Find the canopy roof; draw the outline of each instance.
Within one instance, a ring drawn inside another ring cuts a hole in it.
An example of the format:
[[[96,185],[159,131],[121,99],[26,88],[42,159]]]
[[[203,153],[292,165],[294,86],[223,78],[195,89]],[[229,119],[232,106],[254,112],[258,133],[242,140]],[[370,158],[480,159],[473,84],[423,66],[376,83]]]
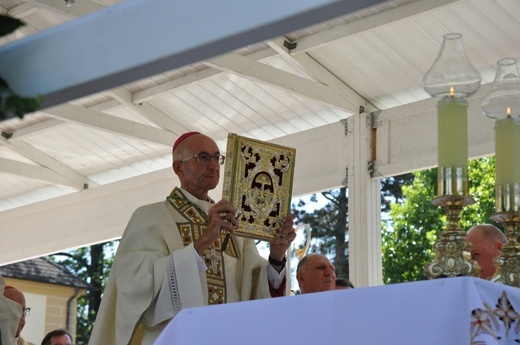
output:
[[[434,102],[421,87],[422,77],[436,58],[444,33],[461,32],[469,58],[482,75],[483,87],[470,99],[470,157],[493,155],[493,121],[484,117],[479,106],[493,79],[497,60],[506,57],[520,58],[520,2],[513,0],[440,0],[350,1],[344,0],[280,1],[197,1],[187,2],[132,0],[118,4],[116,0],[77,0],[68,8],[64,0],[0,0],[0,10],[28,24],[4,39],[0,51],[0,74],[22,95],[44,95],[44,109],[21,119],[13,118],[0,122],[0,234],[0,265],[71,248],[120,237],[132,211],[141,204],[162,200],[177,183],[171,168],[171,145],[182,132],[197,130],[214,138],[224,153],[228,132],[297,147],[294,197],[351,183],[353,171],[364,172],[374,179],[435,166],[437,144]],[[356,139],[349,138],[349,132],[362,135]]]

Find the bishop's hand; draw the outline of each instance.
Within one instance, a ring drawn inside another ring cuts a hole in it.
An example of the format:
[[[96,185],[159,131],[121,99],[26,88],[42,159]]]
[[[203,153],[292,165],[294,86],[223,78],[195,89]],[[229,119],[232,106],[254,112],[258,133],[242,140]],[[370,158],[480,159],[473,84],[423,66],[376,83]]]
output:
[[[235,216],[235,209],[227,200],[223,199],[211,207],[208,213],[208,224],[203,234],[194,242],[194,246],[199,255],[202,255],[207,248],[216,240],[220,237],[222,231],[227,231],[234,234],[236,228],[238,228],[238,222]]]
[[[286,251],[290,246],[296,235],[294,227],[294,220],[297,216],[292,214],[283,218],[281,225],[276,231],[275,235],[275,240],[271,242],[270,247],[270,257],[276,261],[282,262],[284,260]],[[277,271],[281,271],[284,266],[280,266],[272,265]]]

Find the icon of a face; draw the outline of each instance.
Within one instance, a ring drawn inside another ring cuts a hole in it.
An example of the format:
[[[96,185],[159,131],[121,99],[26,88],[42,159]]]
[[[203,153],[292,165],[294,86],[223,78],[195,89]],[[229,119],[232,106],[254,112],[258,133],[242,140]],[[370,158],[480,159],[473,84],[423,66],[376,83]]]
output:
[[[274,190],[273,187],[273,183],[271,178],[268,174],[264,172],[259,172],[255,177],[252,184],[252,188],[255,189],[257,200],[256,200],[259,205],[265,205],[269,199],[269,195],[273,194]]]

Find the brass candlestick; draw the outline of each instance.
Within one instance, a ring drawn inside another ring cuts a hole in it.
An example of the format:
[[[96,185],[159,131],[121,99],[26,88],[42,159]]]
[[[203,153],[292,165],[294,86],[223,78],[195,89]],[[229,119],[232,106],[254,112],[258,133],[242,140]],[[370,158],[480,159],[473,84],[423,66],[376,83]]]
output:
[[[425,274],[430,278],[451,277],[469,275],[477,276],[481,268],[476,263],[468,260],[464,251],[471,251],[471,246],[465,239],[465,233],[458,225],[462,208],[467,205],[472,204],[476,201],[467,195],[468,187],[468,173],[467,169],[468,151],[467,98],[477,92],[480,86],[481,78],[477,70],[473,67],[466,54],[462,42],[462,35],[457,33],[450,33],[443,36],[442,46],[434,63],[423,78],[423,87],[428,94],[437,99],[438,149],[438,197],[432,200],[433,204],[443,207],[447,213],[448,227],[441,233],[440,238],[434,245],[436,256],[435,260],[424,267]]]
[[[494,260],[497,270],[495,274],[490,280],[491,281],[517,287],[520,287],[520,244],[517,239],[520,235],[520,185],[516,184],[500,184],[496,185],[496,210],[499,212],[490,217],[495,221],[502,223],[505,230],[504,233],[508,239],[508,243],[502,247],[500,256]]]
[[[505,229],[504,233],[508,239],[508,243],[501,249],[501,255],[495,259],[495,264],[498,268],[494,276],[489,280],[495,282],[517,287],[520,287],[520,244],[517,240],[520,234],[520,212],[505,212],[495,214],[490,218],[496,221],[502,223]]]
[[[501,250],[501,255],[495,259],[495,264],[498,268],[491,281],[513,286],[520,287],[520,245],[517,240],[519,235],[520,213],[520,72],[515,58],[505,58],[497,61],[497,70],[492,87],[482,104],[482,110],[487,116],[496,120],[495,125],[496,191],[496,213],[490,218],[503,224],[508,242]]]
[[[470,197],[461,195],[447,195],[433,199],[432,204],[443,207],[447,214],[448,224],[447,228],[441,233],[440,238],[434,245],[434,249],[436,253],[435,260],[424,267],[424,273],[431,279],[448,277],[465,276],[478,276],[480,272],[480,267],[476,262],[468,260],[464,252],[471,252],[471,244],[465,240],[465,233],[458,225],[461,217],[460,215],[463,207],[475,203],[474,199]]]

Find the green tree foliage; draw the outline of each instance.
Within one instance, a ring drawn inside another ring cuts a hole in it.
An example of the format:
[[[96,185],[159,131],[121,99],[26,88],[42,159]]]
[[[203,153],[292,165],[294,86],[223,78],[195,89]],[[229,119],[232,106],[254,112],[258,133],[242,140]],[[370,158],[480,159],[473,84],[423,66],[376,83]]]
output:
[[[408,185],[412,183],[414,179],[414,175],[410,173],[397,176],[393,177],[385,178],[381,180],[381,210],[384,214],[390,211],[390,205],[394,203],[401,203],[404,197],[402,187]]]
[[[349,256],[348,213],[349,209],[348,204],[348,189],[344,187],[339,189],[322,192],[321,195],[329,202],[325,206],[308,213],[308,206],[301,198],[296,205],[292,205],[292,212],[297,215],[297,219],[298,223],[306,223],[312,228],[312,242],[309,252],[314,253],[321,253],[331,257],[332,263],[335,265],[337,277],[349,278],[349,267],[348,262]],[[400,176],[393,177],[382,180],[381,190],[382,206],[382,212],[389,210],[391,202],[398,202],[402,201],[403,195],[401,188],[403,185],[410,184],[413,179],[413,174],[408,174]],[[310,199],[311,203],[319,201],[315,193]]]
[[[51,259],[69,270],[75,274],[81,279],[89,283],[93,287],[86,294],[78,299],[78,310],[76,340],[76,345],[87,345],[99,307],[101,302],[101,298],[115,254],[115,245],[118,241],[112,241],[81,248],[64,253],[54,254]]]
[[[388,224],[384,223],[382,241],[384,283],[392,283],[425,279],[422,268],[430,255],[432,244],[436,239],[437,229],[442,228],[443,210],[431,204],[431,200],[436,196],[437,171],[436,169],[418,172],[414,174],[415,178],[411,185],[403,187],[403,193],[406,199],[403,203],[395,203],[391,205],[390,216],[394,227],[389,229]]]
[[[348,199],[347,188],[344,187],[336,190],[323,192],[320,194],[329,201],[324,207],[316,209],[309,214],[306,209],[306,203],[300,199],[297,205],[292,204],[292,213],[296,214],[298,223],[304,223],[310,225],[312,240],[309,252],[326,254],[333,258],[332,261],[336,268],[337,276],[349,277],[348,264]],[[311,196],[311,202],[317,202],[317,195]]]
[[[434,259],[434,255],[432,247],[441,231],[446,227],[446,214],[442,208],[431,204],[431,200],[437,196],[437,168],[414,173],[415,179],[411,185],[403,187],[404,203],[392,203],[390,214],[391,220],[383,224],[382,244],[383,256],[383,279],[386,284],[428,279],[423,273],[423,267]],[[495,179],[495,162],[494,157],[476,159],[469,163],[469,194],[478,202],[464,208],[459,226],[465,231],[472,226],[481,223],[492,223],[500,227],[500,225],[492,222],[489,217],[494,213],[495,203],[494,195]]]

